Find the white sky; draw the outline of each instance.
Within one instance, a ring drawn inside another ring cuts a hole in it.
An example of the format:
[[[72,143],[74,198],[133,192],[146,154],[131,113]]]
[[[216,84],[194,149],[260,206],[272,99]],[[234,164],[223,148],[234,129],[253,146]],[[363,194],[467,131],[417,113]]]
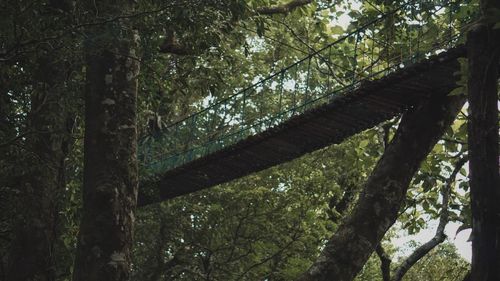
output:
[[[420,245],[427,242],[434,236],[436,228],[438,224],[438,220],[433,220],[428,223],[428,228],[420,231],[417,235],[407,235],[406,231],[400,230],[396,232],[399,237],[390,240],[394,245],[401,250],[396,254],[397,257],[404,256],[408,256],[415,249],[410,247],[410,241],[416,241]],[[456,235],[455,234],[461,223],[449,222],[445,229],[445,234],[448,236],[447,241],[453,244],[457,247],[458,253],[465,259],[470,262],[471,260],[471,242],[466,242],[469,238],[471,231],[470,229],[464,230]]]
[[[335,21],[331,22],[332,27],[333,26],[337,25],[342,27],[345,31],[349,25],[352,19],[348,14],[349,11],[348,10],[344,10],[344,14],[340,16],[336,22]],[[361,2],[357,1],[353,1],[352,4],[352,9],[357,10],[359,10],[361,7]]]

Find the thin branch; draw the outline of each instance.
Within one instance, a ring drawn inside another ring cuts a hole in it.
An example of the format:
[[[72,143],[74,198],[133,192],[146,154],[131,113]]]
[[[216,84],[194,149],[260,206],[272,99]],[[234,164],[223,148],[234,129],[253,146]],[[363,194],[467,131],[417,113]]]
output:
[[[376,252],[381,262],[381,269],[382,273],[383,281],[390,281],[391,271],[390,267],[391,263],[392,262],[390,257],[385,251],[381,244],[379,244],[376,249]]]
[[[242,274],[240,274],[236,280],[240,280],[253,269],[262,265],[268,262],[276,257],[280,255],[301,237],[300,236],[296,231],[291,237],[291,241],[287,242],[283,247],[278,250],[273,254],[272,254],[247,268]]]
[[[468,144],[464,141],[462,141],[458,139],[442,138],[443,141],[457,144],[465,145]]]
[[[449,215],[448,208],[451,191],[451,188],[454,182],[457,175],[463,166],[468,160],[468,156],[464,156],[458,160],[453,171],[450,176],[445,183],[441,191],[442,201],[442,207],[439,220],[439,223],[435,233],[434,237],[427,242],[416,249],[411,255],[407,257],[397,269],[391,281],[401,281],[403,277],[411,267],[434,248],[445,240],[446,236],[444,232],[445,228],[449,220]]]
[[[368,4],[378,12],[381,14],[384,14],[384,11],[380,10],[377,6],[372,3],[371,2],[371,1],[366,0],[364,1]]]

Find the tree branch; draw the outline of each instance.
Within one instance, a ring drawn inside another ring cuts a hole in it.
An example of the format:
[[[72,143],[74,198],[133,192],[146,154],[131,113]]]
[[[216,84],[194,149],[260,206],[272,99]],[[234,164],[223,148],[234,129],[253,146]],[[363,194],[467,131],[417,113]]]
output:
[[[390,256],[386,253],[381,244],[379,244],[376,249],[376,252],[381,262],[381,269],[383,281],[390,281],[391,275],[391,271],[390,266],[392,261],[391,260]]]
[[[295,9],[309,4],[312,3],[312,0],[293,0],[285,4],[266,7],[260,7],[256,9],[257,13],[262,15],[283,14],[287,14],[291,12],[291,11]]]
[[[27,52],[22,50],[28,47],[37,48],[40,44],[62,39],[65,37],[70,36],[76,32],[81,32],[82,29],[87,27],[94,26],[104,25],[124,19],[128,19],[137,17],[146,16],[153,14],[159,14],[169,9],[178,7],[183,5],[183,3],[175,3],[173,4],[167,5],[154,10],[150,10],[129,14],[118,15],[113,17],[101,19],[98,21],[84,22],[84,23],[75,25],[68,28],[66,26],[64,30],[53,30],[56,31],[61,31],[56,35],[48,36],[41,38],[27,40],[22,42],[18,40],[13,46],[4,50],[0,50],[0,63],[8,61],[12,59],[16,56]]]
[[[240,274],[236,280],[240,280],[253,269],[259,266],[268,262],[276,257],[280,255],[286,250],[300,238],[300,233],[296,232],[291,236],[291,240],[288,242],[282,247],[272,254],[262,259],[256,263],[247,268],[242,274]]]
[[[168,53],[178,55],[195,55],[199,53],[195,49],[193,46],[188,46],[178,42],[177,38],[173,31],[168,31],[165,39],[159,49],[160,53]],[[255,13],[258,15],[288,14],[295,9],[309,4],[313,2],[312,0],[293,0],[285,4],[265,7],[259,7],[255,9]]]
[[[380,242],[386,232],[395,222],[402,204],[405,198],[407,189],[412,178],[422,162],[448,126],[452,123],[464,102],[464,97],[454,96],[452,97],[436,97],[421,104],[404,114],[398,129],[393,139],[378,162],[366,183],[355,208],[326,244],[319,258],[298,280],[303,281],[324,281],[328,280],[347,281],[353,280]]]
[[[166,35],[165,39],[159,49],[160,53],[168,53],[178,55],[194,55],[195,53],[194,49],[192,47],[183,45],[179,43],[177,38],[175,34],[172,30],[166,31]]]
[[[457,175],[463,166],[468,160],[467,155],[458,160],[453,171],[446,181],[441,191],[442,201],[442,208],[440,214],[439,223],[435,233],[434,237],[427,242],[416,249],[411,255],[407,257],[397,269],[391,281],[401,281],[403,277],[411,267],[434,248],[445,240],[446,236],[444,232],[446,226],[449,220],[449,214],[448,210],[449,200],[451,189]]]

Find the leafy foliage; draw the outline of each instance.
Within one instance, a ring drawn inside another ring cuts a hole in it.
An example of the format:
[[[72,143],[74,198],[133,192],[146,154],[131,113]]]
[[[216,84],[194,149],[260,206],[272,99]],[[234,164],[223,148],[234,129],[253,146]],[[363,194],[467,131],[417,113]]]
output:
[[[75,6],[50,8],[49,1],[3,1],[0,5],[1,16],[0,51],[0,201],[0,253],[5,257],[15,233],[13,227],[19,221],[18,210],[30,207],[18,205],[23,176],[31,169],[30,159],[36,156],[36,151],[26,151],[26,144],[34,135],[29,130],[30,99],[37,80],[50,79],[51,74],[38,70],[37,65],[40,54],[51,48],[60,50],[58,59],[69,65],[68,79],[64,83],[69,97],[67,106],[74,112],[71,150],[66,163],[67,186],[57,195],[59,215],[57,254],[58,266],[58,280],[69,280],[80,215],[83,162],[83,90],[86,70],[83,66],[81,51],[85,38],[83,27],[89,25],[107,26],[123,16],[133,21],[141,36],[141,72],[139,91],[139,131],[143,141],[154,134],[152,123],[159,129],[204,107],[208,101],[213,102],[229,96],[260,78],[275,72],[374,18],[382,11],[398,5],[402,1],[362,1],[359,7],[351,1],[316,1],[285,14],[259,15],[257,8],[287,3],[273,0],[177,1],[137,1],[137,13],[133,15],[102,15],[102,22],[88,22],[88,13],[94,12],[78,2]],[[324,149],[290,162],[218,187],[139,210],[137,214],[133,272],[134,280],[292,280],[301,274],[316,258],[319,251],[349,210],[376,161],[383,153],[384,142],[392,136],[397,119],[352,138],[340,145]],[[435,148],[415,177],[399,220],[409,234],[417,233],[427,226],[425,220],[437,218],[442,207],[439,202],[440,190],[452,170],[456,157],[467,152],[466,134],[467,116],[462,114]],[[424,259],[407,274],[407,280],[449,280],[468,266],[450,246],[443,246]],[[402,31],[413,29],[416,37],[416,23],[406,21],[400,13],[381,24],[395,27],[387,35],[393,44],[408,49],[431,44],[431,39],[446,32],[457,33],[459,29],[449,30],[443,17],[431,17],[431,6],[423,16],[433,19],[419,43],[415,37],[401,37]],[[464,170],[452,192],[451,219],[470,227],[467,174]],[[479,1],[465,1],[442,13],[460,23],[471,17]],[[343,55],[353,49],[356,42],[347,41],[335,50],[339,54],[332,61],[341,68],[351,69],[354,61]],[[169,35],[175,35],[175,42],[186,49],[186,55],[160,53],[160,46]],[[377,260],[374,256],[357,279],[362,280],[381,280]],[[394,55],[390,47],[373,49],[374,42],[368,41],[358,49],[367,54],[371,51],[388,61]],[[313,88],[324,84],[325,77],[317,71]],[[337,21],[346,14],[354,21],[344,27]],[[57,18],[46,15],[49,9],[61,10]],[[359,62],[359,69],[369,69],[369,62]],[[361,71],[356,75],[367,75]]]

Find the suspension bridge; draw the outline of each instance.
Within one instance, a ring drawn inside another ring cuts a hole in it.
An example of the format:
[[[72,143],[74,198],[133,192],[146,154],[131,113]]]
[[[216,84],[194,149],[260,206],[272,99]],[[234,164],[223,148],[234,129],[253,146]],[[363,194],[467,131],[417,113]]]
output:
[[[215,100],[205,108],[164,128],[159,134],[141,140],[139,146],[139,158],[143,175],[139,193],[139,206],[147,205],[214,186],[292,160],[305,154],[330,145],[340,143],[351,136],[401,114],[419,102],[448,94],[456,88],[460,69],[459,58],[464,57],[466,52],[462,44],[464,29],[473,17],[474,7],[461,1],[436,1],[421,0],[411,1],[378,16],[319,50],[267,77],[245,88],[237,89],[227,98]],[[454,17],[464,13],[466,17]]]

